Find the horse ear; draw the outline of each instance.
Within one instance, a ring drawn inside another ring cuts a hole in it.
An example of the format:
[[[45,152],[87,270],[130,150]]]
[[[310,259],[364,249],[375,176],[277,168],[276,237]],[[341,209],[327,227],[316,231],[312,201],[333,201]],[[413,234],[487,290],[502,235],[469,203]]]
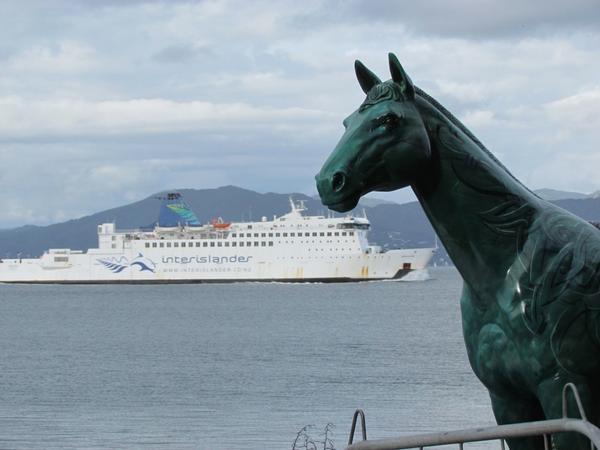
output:
[[[367,94],[373,86],[381,83],[381,80],[363,64],[359,60],[355,60],[355,71],[360,85],[365,94]]]
[[[392,80],[399,85],[404,96],[410,99],[413,99],[415,95],[415,89],[413,84],[409,76],[405,72],[396,56],[392,53],[389,53],[389,61],[390,71],[392,76]]]

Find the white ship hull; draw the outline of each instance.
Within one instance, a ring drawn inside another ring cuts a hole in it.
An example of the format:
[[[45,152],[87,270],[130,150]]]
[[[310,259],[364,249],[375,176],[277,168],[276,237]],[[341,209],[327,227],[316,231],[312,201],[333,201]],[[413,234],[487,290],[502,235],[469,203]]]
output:
[[[139,254],[131,252],[125,254],[95,253],[70,254],[69,263],[61,267],[44,267],[43,259],[4,260],[0,267],[0,283],[74,283],[78,284],[97,283],[187,283],[255,281],[308,282],[330,282],[375,280],[401,278],[411,271],[425,268],[433,253],[433,249],[394,250],[379,254],[363,254],[324,258],[320,261],[308,260],[274,261],[273,257],[258,251],[251,255],[240,253],[222,253],[218,256],[182,253],[178,256],[168,256],[147,252],[142,258],[155,264],[151,270],[145,270],[139,265],[131,265],[131,261],[139,260]],[[111,270],[99,260],[116,264],[115,269]]]
[[[292,212],[270,221],[226,224],[218,223],[202,226],[157,226],[152,230],[116,230],[114,224],[103,224],[98,227],[99,246],[86,252],[64,249],[50,249],[41,258],[5,259],[0,263],[0,283],[75,283],[79,284],[118,283],[185,283],[253,281],[322,282],[361,281],[401,278],[411,271],[425,269],[435,250],[431,248],[382,251],[379,247],[369,245],[366,236],[369,225],[367,218],[327,218],[320,216],[303,216],[300,209],[292,204]],[[177,203],[173,209],[187,218],[195,219],[184,203]]]

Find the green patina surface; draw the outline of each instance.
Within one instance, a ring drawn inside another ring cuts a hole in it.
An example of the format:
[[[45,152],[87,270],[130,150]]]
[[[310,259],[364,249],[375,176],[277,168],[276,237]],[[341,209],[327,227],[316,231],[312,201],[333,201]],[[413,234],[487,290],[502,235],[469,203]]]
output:
[[[373,190],[386,191],[411,186],[428,217],[464,280],[461,304],[464,337],[470,362],[475,373],[489,391],[495,416],[499,424],[557,418],[561,417],[561,389],[566,382],[573,382],[579,389],[590,421],[600,427],[600,230],[577,217],[539,198],[518,181],[465,127],[435,100],[413,84],[394,55],[389,54],[392,79],[384,83],[357,60],[355,67],[360,86],[367,95],[362,105],[344,120],[345,133],[317,176],[317,186],[323,203],[333,210],[346,211],[355,207],[360,197]],[[554,445],[560,449],[588,449],[590,444],[574,436],[555,436]],[[512,450],[544,448],[541,437],[509,441]]]

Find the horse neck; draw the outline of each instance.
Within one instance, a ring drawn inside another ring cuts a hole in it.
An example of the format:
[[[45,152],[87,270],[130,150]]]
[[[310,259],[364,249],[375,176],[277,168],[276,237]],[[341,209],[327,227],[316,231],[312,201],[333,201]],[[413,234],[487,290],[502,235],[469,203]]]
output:
[[[500,283],[517,255],[521,233],[520,227],[528,223],[538,207],[538,198],[513,177],[491,153],[456,119],[435,101],[421,91],[417,99],[417,106],[427,129],[432,149],[431,163],[425,174],[412,186],[424,210],[454,263],[468,284],[481,283],[482,279]]]

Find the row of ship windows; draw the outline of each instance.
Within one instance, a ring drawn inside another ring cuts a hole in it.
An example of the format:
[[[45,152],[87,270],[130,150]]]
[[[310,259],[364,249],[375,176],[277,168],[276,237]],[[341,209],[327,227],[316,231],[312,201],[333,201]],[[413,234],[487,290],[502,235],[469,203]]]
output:
[[[318,260],[322,261],[324,257],[330,260],[337,259],[360,259],[364,257],[363,253],[356,255],[343,255],[339,256],[335,255],[328,255],[306,256],[284,256],[274,258],[277,260]],[[335,251],[341,250],[342,251],[347,250],[342,248],[343,249],[335,249]],[[351,251],[353,249],[347,249]]]
[[[253,246],[256,247],[260,246],[264,247],[268,246],[273,247],[273,241],[263,241],[233,242],[225,241],[209,242],[205,241],[203,242],[183,242],[146,242],[145,245],[146,248],[155,248],[187,247],[238,247],[236,246],[242,247],[246,246],[249,247]]]
[[[265,233],[231,233],[231,238],[258,237],[294,237],[298,237],[321,236],[354,236],[354,231],[347,232],[343,232],[303,232],[305,233],[299,232]]]
[[[243,247],[245,246],[250,247],[267,246],[272,247],[275,243],[272,241],[249,241],[245,242],[229,241],[217,241],[207,242],[209,241],[183,242],[145,242],[145,248],[157,248],[198,247]],[[312,241],[300,241],[299,244],[323,244],[324,242],[318,242]],[[333,244],[334,240],[329,240],[324,243]],[[284,244],[292,244],[295,242],[285,241]],[[277,241],[278,244],[282,244],[282,241]],[[348,239],[343,242],[348,244]],[[113,244],[111,248],[115,248],[115,244]]]
[[[292,237],[299,237],[322,236],[320,237],[329,236],[327,237],[336,236],[354,236],[354,232],[321,232],[320,233],[314,232],[311,233],[307,232],[303,234],[299,232],[297,233],[292,232],[290,233],[245,233],[231,233],[232,238],[268,237]],[[184,242],[179,243],[174,241],[173,247],[186,247],[186,243]],[[192,247],[194,246],[194,242],[189,242],[187,246]],[[196,248],[201,246],[199,242],[195,242]],[[145,246],[150,248],[150,243],[146,243]],[[171,243],[167,242],[167,247],[171,247]],[[208,245],[205,241],[203,247],[207,247]],[[157,247],[156,243],[153,243],[152,247]],[[215,246],[213,241],[210,246]],[[234,242],[232,242],[232,246],[236,246]],[[240,246],[243,246],[243,242],[240,242]],[[161,242],[160,247],[164,247]],[[271,242],[270,246],[272,246]]]

